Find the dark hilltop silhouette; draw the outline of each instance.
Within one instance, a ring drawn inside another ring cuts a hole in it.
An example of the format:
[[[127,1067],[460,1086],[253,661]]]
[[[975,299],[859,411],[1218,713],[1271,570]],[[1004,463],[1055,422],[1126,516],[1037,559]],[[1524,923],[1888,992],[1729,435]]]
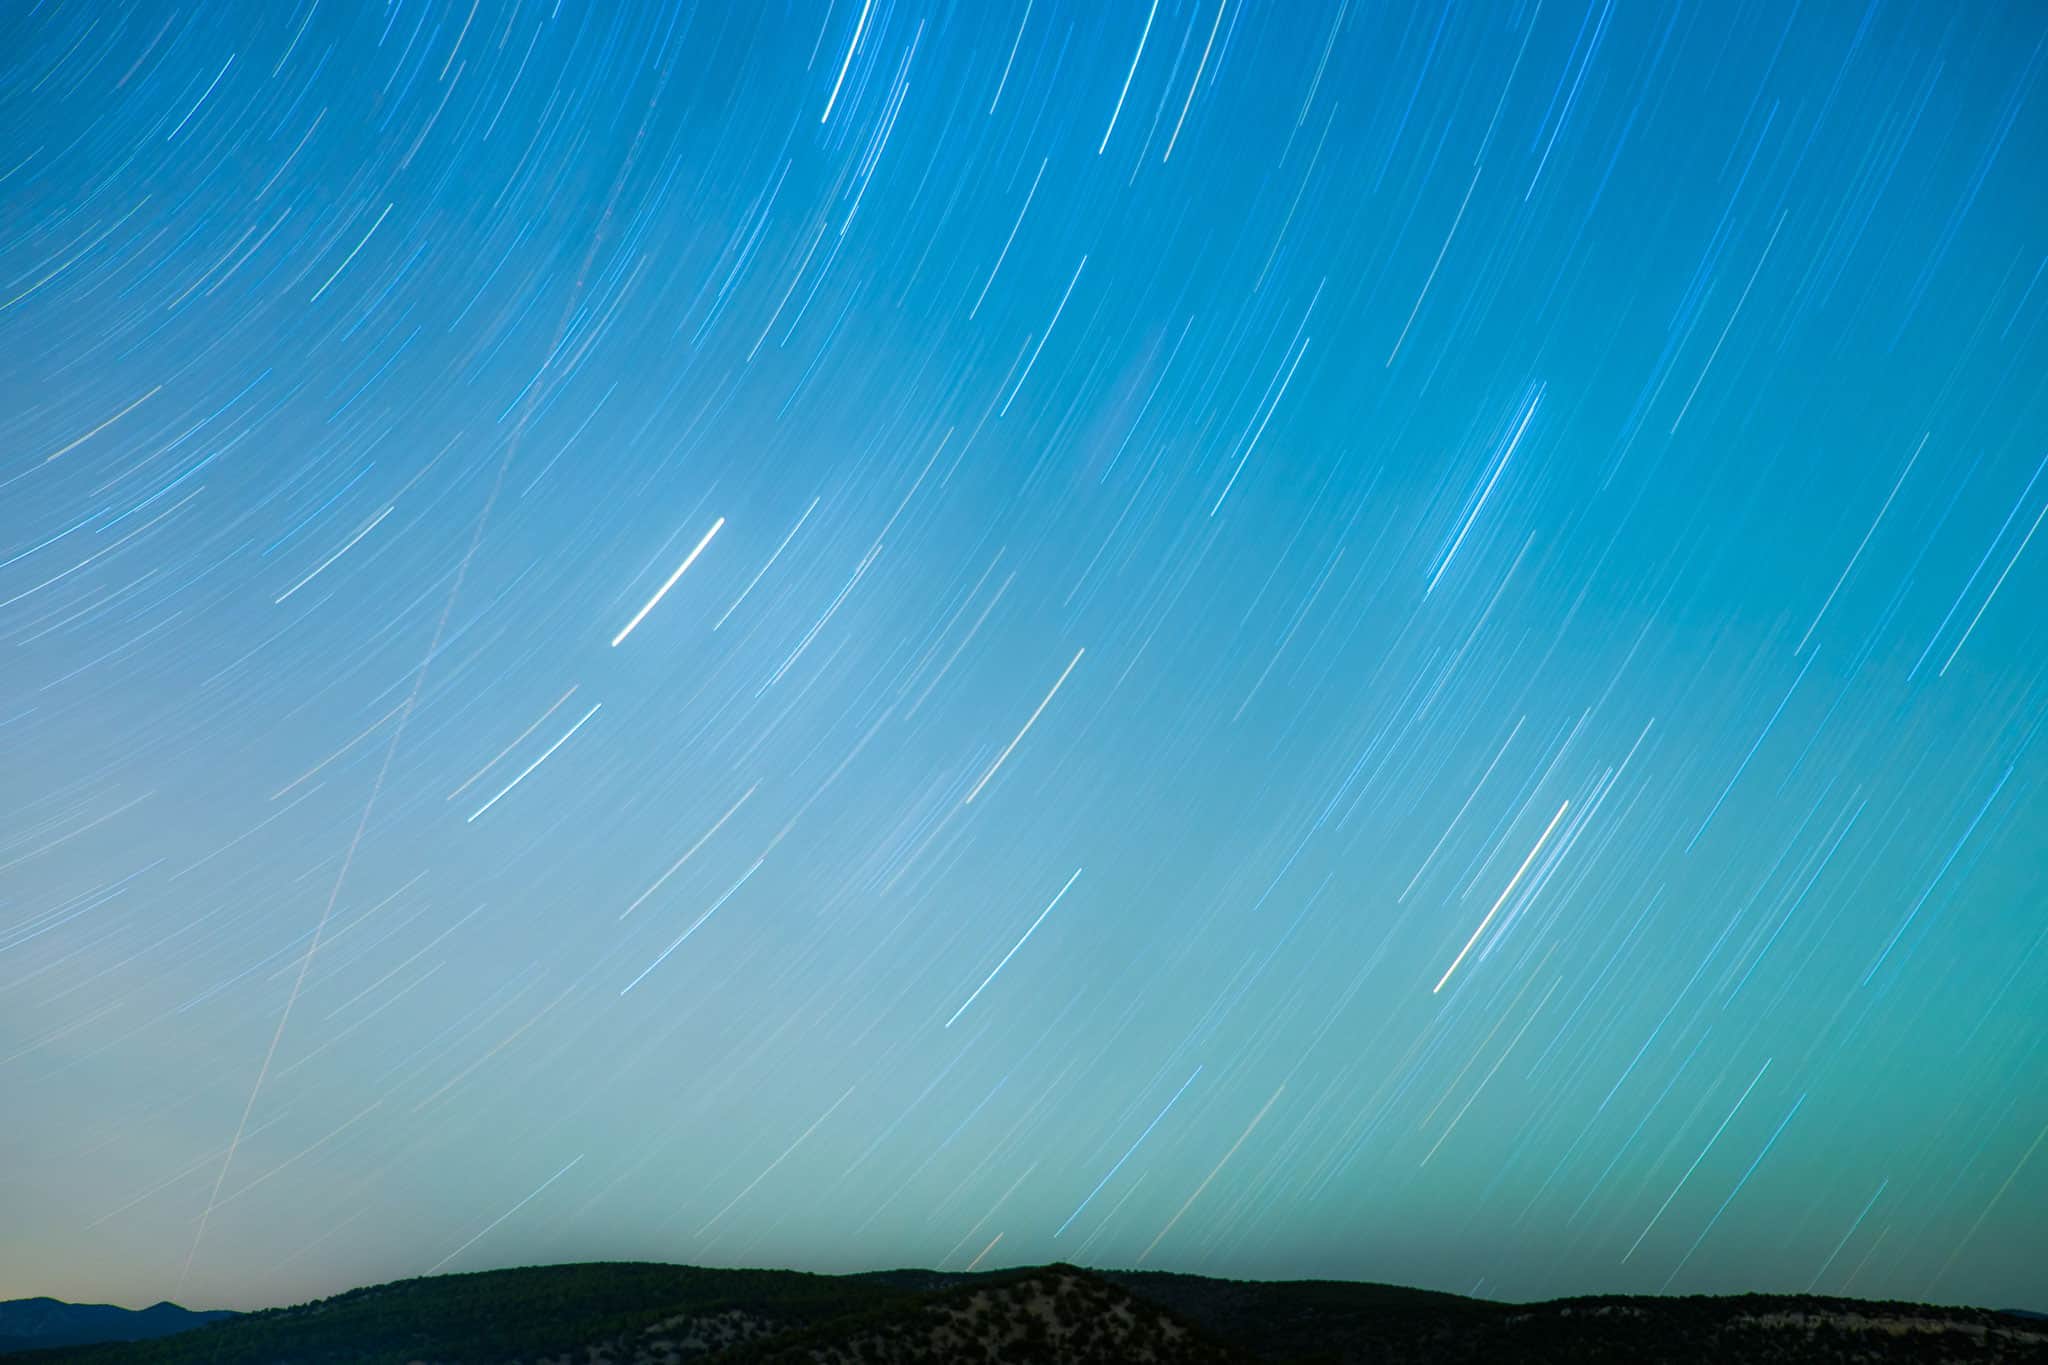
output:
[[[165,1301],[137,1311],[106,1304],[74,1304],[45,1296],[0,1302],[0,1353],[92,1343],[138,1341],[168,1336],[237,1315],[226,1311],[192,1311]]]
[[[128,1317],[150,1323],[220,1319],[153,1339],[35,1349],[8,1358],[8,1365],[617,1365],[784,1365],[945,1365],[966,1361],[1266,1365],[1354,1362],[1631,1362],[1637,1365],[1750,1362],[2048,1361],[2048,1324],[2037,1315],[1805,1296],[1585,1298],[1512,1305],[1387,1285],[1324,1281],[1240,1282],[1169,1273],[1091,1271],[1064,1264],[975,1274],[905,1270],[834,1276],[770,1270],[718,1270],[645,1263],[591,1263],[427,1277],[361,1289],[300,1306],[236,1315],[189,1314],[166,1304]],[[50,1321],[89,1309],[32,1299]]]

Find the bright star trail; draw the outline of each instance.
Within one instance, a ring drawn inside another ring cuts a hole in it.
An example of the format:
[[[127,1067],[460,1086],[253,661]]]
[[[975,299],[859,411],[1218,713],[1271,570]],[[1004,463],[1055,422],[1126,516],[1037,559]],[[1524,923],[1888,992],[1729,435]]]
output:
[[[0,15],[0,1295],[257,1307],[426,1272],[590,1258],[847,1269],[1083,1261],[1239,1276],[1377,1279],[1498,1297],[1799,1290],[2048,1309],[2048,14],[2029,4],[1276,4],[1245,0],[801,0],[792,6],[437,0],[120,5],[27,0]]]

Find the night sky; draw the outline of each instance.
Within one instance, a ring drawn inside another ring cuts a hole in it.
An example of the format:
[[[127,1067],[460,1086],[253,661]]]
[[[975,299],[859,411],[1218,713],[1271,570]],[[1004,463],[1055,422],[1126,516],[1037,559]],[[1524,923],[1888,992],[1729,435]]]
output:
[[[1768,1289],[2048,1308],[2048,14],[2032,3],[1386,3],[1210,0],[629,4],[563,0],[249,0],[177,6],[17,0],[0,12],[0,1294],[253,1307],[431,1271],[596,1258],[831,1269],[1073,1262],[1244,1276],[1373,1278],[1501,1297]]]

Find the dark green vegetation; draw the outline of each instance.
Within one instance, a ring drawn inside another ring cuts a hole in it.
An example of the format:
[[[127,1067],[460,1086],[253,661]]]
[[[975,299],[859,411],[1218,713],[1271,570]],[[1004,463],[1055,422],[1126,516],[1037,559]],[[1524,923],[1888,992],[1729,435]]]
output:
[[[940,1365],[944,1362],[1159,1362],[1163,1365],[1353,1362],[1820,1362],[2048,1361],[2048,1325],[2013,1314],[1804,1297],[1604,1298],[1510,1305],[1379,1285],[1332,1282],[1246,1283],[1153,1272],[1093,1272],[1065,1266],[965,1275],[909,1270],[834,1277],[783,1271],[730,1271],[635,1263],[595,1263],[415,1279],[359,1290],[302,1306],[256,1313],[156,1341],[32,1352],[7,1365],[408,1365],[666,1365],[715,1360],[721,1365],[782,1365],[797,1361],[857,1365]]]

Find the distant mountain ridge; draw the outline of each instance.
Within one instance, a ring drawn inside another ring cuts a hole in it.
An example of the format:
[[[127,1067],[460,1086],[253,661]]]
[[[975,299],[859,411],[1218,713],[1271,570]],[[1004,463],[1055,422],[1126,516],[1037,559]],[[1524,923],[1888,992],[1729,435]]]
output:
[[[944,1365],[968,1361],[1094,1365],[1381,1365],[1507,1361],[1583,1365],[1721,1365],[1725,1362],[2048,1362],[2048,1323],[2014,1313],[1788,1295],[1674,1298],[1589,1298],[1509,1305],[1396,1286],[1342,1282],[1239,1282],[1160,1272],[1092,1271],[1064,1264],[975,1274],[906,1270],[835,1276],[788,1271],[715,1270],[644,1263],[592,1263],[428,1277],[366,1288],[295,1307],[232,1316],[190,1332],[148,1340],[33,1351],[21,1365],[714,1365]]]
[[[0,1353],[51,1347],[153,1339],[183,1332],[237,1315],[224,1310],[192,1311],[164,1300],[139,1311],[106,1304],[75,1304],[45,1296],[0,1302]]]

